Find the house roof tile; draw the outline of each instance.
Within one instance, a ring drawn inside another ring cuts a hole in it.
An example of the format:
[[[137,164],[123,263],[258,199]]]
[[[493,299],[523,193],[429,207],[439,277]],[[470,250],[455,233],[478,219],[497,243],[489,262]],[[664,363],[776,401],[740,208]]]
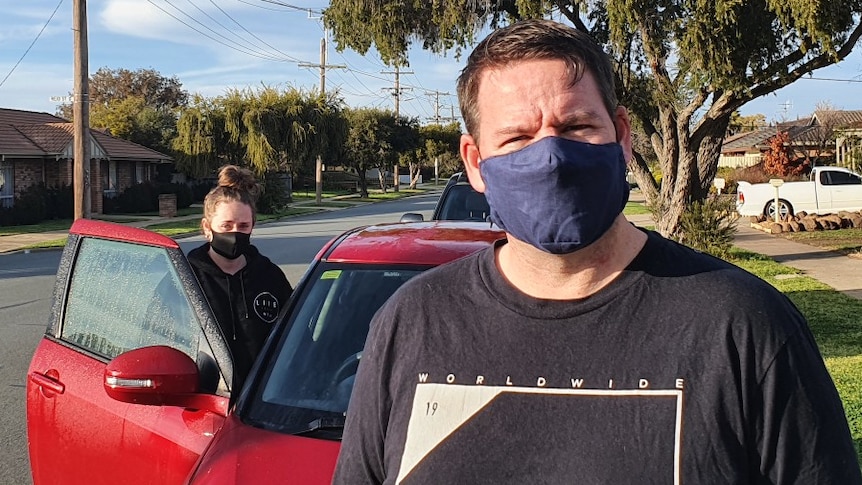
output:
[[[56,156],[64,153],[74,140],[74,125],[65,119],[45,113],[32,112],[0,108],[0,155],[11,156]],[[104,132],[91,129],[90,134],[109,159],[160,162],[167,162],[173,160],[170,156],[132,142],[111,136]]]

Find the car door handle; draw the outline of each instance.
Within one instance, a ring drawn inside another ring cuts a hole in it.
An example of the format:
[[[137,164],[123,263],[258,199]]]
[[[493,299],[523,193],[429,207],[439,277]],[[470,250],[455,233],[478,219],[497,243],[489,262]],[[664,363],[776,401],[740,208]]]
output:
[[[33,372],[29,374],[29,379],[41,388],[43,394],[47,397],[51,397],[55,394],[63,394],[65,390],[65,385],[59,381],[59,374],[56,370],[52,369],[43,374],[38,372]]]

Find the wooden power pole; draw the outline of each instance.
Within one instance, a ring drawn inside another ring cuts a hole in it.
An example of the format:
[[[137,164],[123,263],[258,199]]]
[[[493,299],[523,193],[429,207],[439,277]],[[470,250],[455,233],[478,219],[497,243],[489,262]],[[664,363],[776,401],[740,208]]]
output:
[[[326,32],[320,42],[320,64],[304,63],[299,63],[299,67],[319,67],[320,71],[320,94],[321,98],[325,98],[326,94],[325,88],[326,78],[326,70],[334,68],[347,68],[343,65],[329,65],[326,63],[327,59],[327,51]],[[322,156],[318,154],[315,167],[315,185],[316,203],[320,205],[322,198]]]
[[[400,101],[401,93],[403,89],[400,84],[400,74],[413,74],[413,71],[404,72],[400,70],[400,66],[396,65],[394,71],[384,71],[383,74],[394,74],[395,78],[394,85],[392,92],[395,99],[395,113],[396,123],[400,123]],[[393,168],[393,190],[398,193],[399,190],[399,166],[397,161],[396,161]]]
[[[73,192],[74,196],[74,219],[89,218],[91,210],[91,199],[89,175],[90,171],[89,120],[88,52],[86,0],[73,0],[74,69],[73,120],[74,132]]]

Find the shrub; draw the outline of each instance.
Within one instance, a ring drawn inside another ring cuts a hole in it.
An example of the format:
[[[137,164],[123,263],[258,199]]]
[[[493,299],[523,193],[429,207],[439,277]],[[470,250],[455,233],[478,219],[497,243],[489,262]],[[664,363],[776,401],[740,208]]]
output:
[[[723,259],[727,258],[732,247],[736,230],[737,216],[735,210],[735,203],[733,197],[722,196],[718,197],[709,197],[703,201],[689,204],[680,219],[680,235],[676,240],[690,247]]]
[[[127,188],[114,198],[104,198],[103,211],[106,213],[135,213],[150,212],[158,210],[158,191],[154,183],[148,182],[138,183]]]
[[[287,189],[287,184],[283,174],[275,173],[267,173],[262,176],[260,180],[261,184],[261,193],[257,202],[257,209],[259,213],[270,214],[276,214],[282,212],[287,208],[290,201],[290,195]]]
[[[46,219],[70,219],[74,217],[74,193],[72,185],[63,185],[59,186],[52,186],[47,189],[47,210]]]
[[[189,207],[193,202],[194,195],[190,186],[186,184],[176,183],[170,183],[166,184],[159,184],[157,188],[157,193],[162,194],[176,194],[177,208],[180,209]],[[156,200],[156,204],[158,204],[158,200]]]

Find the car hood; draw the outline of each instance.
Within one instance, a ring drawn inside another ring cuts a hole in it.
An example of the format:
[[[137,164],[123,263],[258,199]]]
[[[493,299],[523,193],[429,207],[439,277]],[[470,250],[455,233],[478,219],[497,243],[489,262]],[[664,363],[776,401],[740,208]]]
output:
[[[253,427],[242,423],[235,415],[231,415],[201,458],[187,483],[195,485],[224,484],[299,484],[310,485],[331,483],[336,461],[340,447],[340,442],[285,434]]]

